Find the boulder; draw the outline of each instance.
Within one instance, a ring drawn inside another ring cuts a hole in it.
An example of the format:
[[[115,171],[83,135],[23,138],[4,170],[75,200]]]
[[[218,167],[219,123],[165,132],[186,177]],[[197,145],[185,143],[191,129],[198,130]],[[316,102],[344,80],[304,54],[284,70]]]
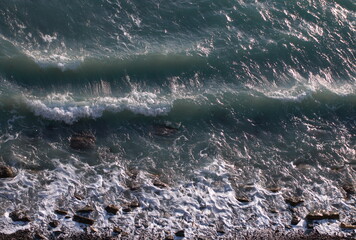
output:
[[[137,201],[132,201],[129,205],[130,208],[136,208],[140,207],[140,203]]]
[[[158,179],[156,179],[153,181],[153,185],[160,188],[166,188],[169,186]]]
[[[185,231],[184,230],[180,230],[178,231],[174,234],[178,237],[185,237]]]
[[[136,190],[140,189],[141,186],[138,182],[134,181],[128,181],[127,183],[127,187],[132,191],[136,191]]]
[[[74,215],[73,217],[73,221],[85,224],[92,225],[95,223],[95,220],[94,220],[90,218],[85,217],[77,215]]]
[[[87,214],[93,212],[95,209],[93,207],[89,206],[86,206],[76,211],[78,213]]]
[[[282,189],[280,187],[276,186],[270,186],[272,187],[268,187],[267,190],[269,190],[271,192],[276,193],[280,191]]]
[[[70,141],[70,147],[76,150],[87,150],[95,148],[96,137],[91,134],[87,133],[82,133],[84,134],[75,134],[71,136]]]
[[[16,176],[16,175],[12,168],[8,166],[0,165],[0,178],[12,178]]]
[[[304,201],[301,197],[297,197],[294,196],[290,197],[285,198],[285,202],[289,204],[294,207],[304,202]]]
[[[124,231],[119,227],[117,226],[118,227],[114,227],[113,230],[114,233],[120,234]]]
[[[21,211],[17,210],[12,212],[9,215],[9,216],[12,220],[16,222],[16,221],[29,222],[31,221],[30,217],[25,213]]]
[[[356,225],[347,224],[345,223],[341,223],[340,226],[340,228],[348,230],[355,229],[356,229]]]
[[[307,220],[317,220],[332,219],[336,220],[340,219],[340,216],[338,212],[330,211],[313,211],[309,213],[308,213],[306,217]]]
[[[291,222],[291,225],[296,225],[300,222],[300,218],[297,216],[293,215]]]
[[[251,201],[248,197],[244,196],[236,196],[236,199],[240,202],[247,203]]]
[[[113,205],[109,205],[105,207],[105,209],[108,213],[113,214],[115,215],[119,210],[120,208],[117,206]]]
[[[55,228],[59,226],[60,222],[58,220],[54,220],[50,222],[49,221],[49,226],[53,228]]]
[[[59,215],[67,215],[68,213],[68,211],[66,210],[60,209],[56,209],[54,212]]]

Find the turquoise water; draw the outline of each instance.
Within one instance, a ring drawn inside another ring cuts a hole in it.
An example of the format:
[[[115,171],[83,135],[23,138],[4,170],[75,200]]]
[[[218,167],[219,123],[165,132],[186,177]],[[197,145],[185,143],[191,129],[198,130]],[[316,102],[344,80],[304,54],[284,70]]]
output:
[[[8,216],[14,209],[26,209],[36,218],[34,225],[41,226],[56,216],[53,209],[64,206],[74,210],[85,204],[95,204],[96,227],[100,229],[120,225],[132,235],[138,235],[142,229],[134,226],[149,221],[149,229],[156,232],[184,228],[192,239],[195,231],[204,231],[210,236],[216,234],[215,226],[221,224],[232,232],[244,229],[279,228],[289,224],[292,214],[283,198],[288,195],[302,195],[306,202],[296,210],[302,219],[310,210],[321,209],[340,211],[341,221],[352,222],[356,211],[353,205],[356,196],[345,199],[344,184],[355,184],[356,89],[355,34],[356,4],[352,1],[243,1],[235,0],[161,1],[111,0],[89,1],[0,1],[0,161],[16,169],[17,176],[10,180],[2,180],[0,194],[3,232],[9,232],[29,226],[12,223]],[[90,133],[96,137],[96,148],[86,151],[70,149],[69,140],[74,133]],[[122,205],[134,199],[143,205],[129,214],[120,213],[109,221],[104,211],[105,203]],[[127,184],[132,168],[139,171],[140,191],[128,191]],[[318,230],[325,233],[342,232],[338,221],[317,225]],[[63,220],[62,225],[79,232],[82,227],[70,220]],[[170,186],[164,190],[152,185],[157,177]],[[235,198],[244,194],[252,201],[245,205]],[[267,190],[273,185],[282,189],[276,194]],[[73,197],[76,191],[84,195],[83,201]],[[306,227],[303,220],[290,231]],[[278,210],[278,214],[271,214],[271,208]]]

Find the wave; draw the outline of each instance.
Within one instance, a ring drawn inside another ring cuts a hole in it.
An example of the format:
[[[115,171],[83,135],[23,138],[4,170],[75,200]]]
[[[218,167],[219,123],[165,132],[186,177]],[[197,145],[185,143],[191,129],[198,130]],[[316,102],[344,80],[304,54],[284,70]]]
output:
[[[130,112],[139,116],[153,117],[164,116],[180,119],[201,118],[218,118],[234,113],[238,116],[244,118],[257,117],[254,115],[264,115],[274,117],[301,113],[305,114],[318,112],[323,113],[341,114],[342,115],[355,113],[356,105],[356,95],[354,90],[347,93],[336,90],[332,92],[327,89],[313,91],[309,90],[303,92],[299,89],[298,91],[284,90],[265,92],[254,90],[246,90],[236,91],[225,89],[216,90],[207,91],[200,93],[177,93],[165,94],[157,92],[150,92],[134,90],[128,94],[120,96],[100,96],[96,97],[88,96],[76,96],[72,93],[52,93],[41,97],[32,95],[28,93],[23,93],[20,99],[18,94],[1,98],[1,104],[9,105],[13,106],[13,102],[17,102],[22,110],[26,109],[36,115],[48,120],[62,121],[68,124],[72,124],[83,119],[95,119],[100,118],[107,112],[118,114],[125,112]]]

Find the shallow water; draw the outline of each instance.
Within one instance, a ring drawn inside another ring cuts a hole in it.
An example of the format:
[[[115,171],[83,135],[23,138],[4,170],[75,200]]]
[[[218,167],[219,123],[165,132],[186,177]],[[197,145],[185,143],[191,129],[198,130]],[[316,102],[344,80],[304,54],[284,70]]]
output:
[[[96,220],[94,225],[101,233],[117,225],[130,234],[138,236],[143,231],[163,232],[184,229],[187,237],[192,239],[198,231],[208,236],[244,230],[285,228],[290,225],[293,213],[302,219],[291,231],[307,228],[305,217],[312,210],[339,211],[341,220],[323,220],[314,227],[321,233],[350,235],[355,232],[339,229],[340,222],[355,223],[355,195],[346,193],[345,186],[355,184],[356,89],[355,80],[355,4],[351,1],[229,1],[177,1],[173,2],[127,0],[123,1],[102,0],[98,1],[37,1],[0,2],[0,161],[16,170],[17,177],[0,181],[0,230],[6,233],[35,226],[50,234],[47,224],[53,219],[61,219],[60,230],[83,231],[83,226],[53,212],[59,208],[69,209],[69,214],[88,204],[96,209],[90,216]],[[71,135],[84,132],[96,136],[95,148],[88,150],[75,150],[70,147]],[[121,209],[116,216],[108,215],[104,209],[109,204],[124,206],[135,200],[141,205],[127,214]],[[28,211],[34,220],[27,224],[12,221],[8,214],[17,209]],[[284,201],[289,196],[302,196],[304,203],[293,208]],[[131,191],[129,187],[131,181],[139,183],[139,190]],[[154,185],[156,178],[166,184],[165,189]],[[249,203],[240,202],[241,197],[249,198]]]

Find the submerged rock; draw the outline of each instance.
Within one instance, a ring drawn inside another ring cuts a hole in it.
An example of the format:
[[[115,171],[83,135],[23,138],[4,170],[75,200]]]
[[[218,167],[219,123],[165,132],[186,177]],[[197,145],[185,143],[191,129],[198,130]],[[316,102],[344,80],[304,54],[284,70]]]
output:
[[[68,211],[66,210],[60,209],[56,209],[54,212],[59,215],[67,215],[68,213]]]
[[[156,179],[153,181],[153,185],[160,188],[166,188],[169,186],[158,179]]]
[[[355,194],[356,190],[355,191],[355,186],[352,184],[344,184],[342,187],[345,192],[349,195],[351,195]]]
[[[96,220],[94,220],[90,218],[85,217],[77,215],[74,215],[73,217],[73,221],[86,224],[91,225],[93,225],[95,221]]]
[[[57,220],[52,220],[54,221],[49,222],[49,226],[52,226],[50,227],[55,228],[59,226],[60,222]]]
[[[136,208],[140,207],[140,203],[137,201],[132,201],[129,205],[130,208]]]
[[[296,225],[300,222],[300,218],[297,216],[293,215],[291,222],[291,225]]]
[[[308,213],[306,217],[307,220],[317,220],[332,219],[336,220],[340,219],[340,216],[338,212],[330,211],[313,211],[309,213]]]
[[[271,192],[276,193],[280,191],[281,189],[281,187],[275,186],[270,186],[272,187],[268,187],[267,190],[269,190]]]
[[[241,202],[246,203],[250,202],[251,201],[248,197],[244,196],[236,196],[236,199]]]
[[[120,208],[117,206],[113,205],[109,205],[105,207],[105,209],[108,213],[113,214],[115,215],[119,210]]]
[[[181,124],[165,123],[163,124],[162,124],[154,126],[154,134],[158,136],[170,136],[174,134],[178,131],[181,126]]]
[[[285,202],[289,204],[294,207],[304,202],[304,201],[301,197],[297,197],[294,196],[290,197],[285,198]]]
[[[174,234],[178,237],[185,237],[185,231],[184,230],[180,230],[178,231]]]
[[[139,189],[140,189],[141,186],[140,183],[139,183],[135,181],[129,181],[127,182],[127,186],[131,191],[135,191]]]
[[[93,149],[95,146],[96,138],[92,134],[86,133],[82,133],[84,134],[75,134],[71,136],[70,141],[70,147],[76,150],[86,150]]]
[[[12,168],[7,166],[1,165],[0,166],[0,178],[12,178],[16,176],[16,175]]]
[[[12,212],[9,215],[9,216],[12,220],[16,222],[16,221],[29,222],[31,221],[30,217],[25,213],[21,211],[17,210]]]
[[[86,206],[76,211],[78,213],[85,213],[83,214],[87,213],[90,213],[94,211],[95,209],[93,207],[89,206]]]
[[[114,233],[120,234],[124,231],[119,227],[117,226],[118,227],[114,227],[113,230]]]

